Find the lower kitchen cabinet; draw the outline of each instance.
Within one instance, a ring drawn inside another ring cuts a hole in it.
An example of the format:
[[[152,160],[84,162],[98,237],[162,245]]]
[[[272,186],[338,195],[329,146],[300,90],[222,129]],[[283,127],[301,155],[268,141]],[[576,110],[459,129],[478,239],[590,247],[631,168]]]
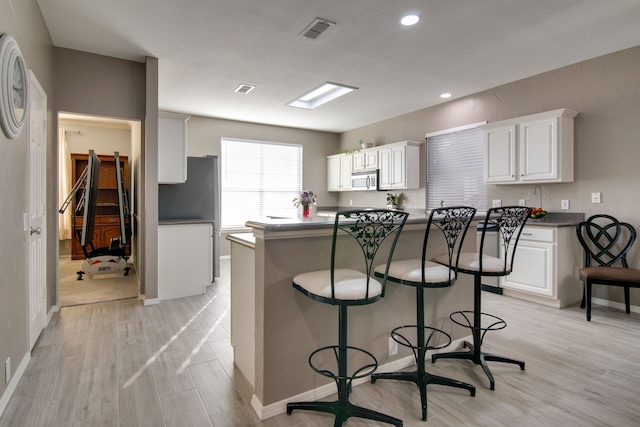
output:
[[[578,302],[582,294],[582,288],[578,273],[581,252],[576,249],[575,228],[571,226],[559,227],[533,226],[525,226],[519,241],[511,274],[500,279],[500,285],[503,289],[503,294],[530,300],[557,307],[564,307]]]
[[[210,285],[213,280],[213,230],[212,223],[203,223],[169,224],[158,226],[158,299],[163,300],[204,294],[206,286]]]

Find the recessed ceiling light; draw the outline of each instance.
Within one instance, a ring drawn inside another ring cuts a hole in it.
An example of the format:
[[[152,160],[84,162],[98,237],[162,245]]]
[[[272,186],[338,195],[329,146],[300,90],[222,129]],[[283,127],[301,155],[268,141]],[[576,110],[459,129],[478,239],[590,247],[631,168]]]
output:
[[[303,95],[287,104],[288,106],[311,109],[315,108],[340,96],[344,95],[354,90],[357,90],[357,88],[330,82],[327,82],[322,85]]]
[[[450,93],[443,93],[439,96],[444,99],[449,98],[453,95]]]
[[[411,14],[403,17],[400,21],[402,25],[406,26],[410,26],[416,24],[420,19],[419,15]]]

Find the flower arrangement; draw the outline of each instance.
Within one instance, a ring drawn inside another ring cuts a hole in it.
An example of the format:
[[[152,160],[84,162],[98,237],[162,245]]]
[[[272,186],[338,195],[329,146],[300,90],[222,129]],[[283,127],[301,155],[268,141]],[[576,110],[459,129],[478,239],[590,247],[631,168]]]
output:
[[[399,196],[396,194],[391,193],[387,193],[386,197],[386,201],[387,205],[396,205],[396,207],[399,203]]]
[[[299,197],[294,198],[292,202],[295,207],[301,206],[306,207],[316,203],[316,195],[310,190],[305,190],[300,193]]]

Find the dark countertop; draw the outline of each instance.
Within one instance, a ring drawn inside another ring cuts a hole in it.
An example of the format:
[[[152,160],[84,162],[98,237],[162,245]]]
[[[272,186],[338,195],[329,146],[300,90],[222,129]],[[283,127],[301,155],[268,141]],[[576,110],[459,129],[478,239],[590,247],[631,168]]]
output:
[[[177,218],[175,219],[159,219],[158,225],[176,225],[197,224],[212,224],[215,222],[212,220],[197,218]]]
[[[275,219],[277,218],[246,221],[245,225],[254,229],[268,231],[289,231],[332,228],[334,223],[334,216],[328,216],[332,212],[324,211],[318,211],[318,213],[314,218],[308,219],[293,218]],[[559,227],[574,226],[584,220],[584,213],[563,213],[549,212],[546,216],[540,219],[529,219],[525,225],[530,226]],[[418,224],[427,222],[429,215],[426,213],[415,213],[411,212],[406,224]],[[484,212],[477,212],[475,219],[481,221],[484,217]]]
[[[236,233],[232,234],[226,235],[226,239],[232,242],[237,243],[250,248],[255,249],[255,236],[251,233]]]
[[[528,226],[561,227],[568,226],[575,226],[584,220],[584,213],[569,213],[553,212],[549,212],[546,216],[540,219],[529,219],[526,224]]]

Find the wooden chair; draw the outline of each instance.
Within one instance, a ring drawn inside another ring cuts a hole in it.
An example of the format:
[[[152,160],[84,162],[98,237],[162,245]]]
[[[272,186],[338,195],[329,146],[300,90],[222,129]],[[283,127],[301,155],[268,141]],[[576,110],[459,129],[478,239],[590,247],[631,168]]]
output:
[[[640,269],[629,268],[626,256],[636,239],[636,231],[629,223],[620,222],[610,215],[600,214],[591,217],[577,225],[576,232],[585,253],[585,267],[579,270],[580,277],[584,285],[583,296],[580,308],[586,307],[586,320],[591,321],[591,308],[592,284],[615,286],[621,286],[624,290],[626,313],[630,313],[629,287],[640,287]]]
[[[376,373],[371,376],[372,384],[378,379],[389,379],[413,382],[419,387],[422,410],[422,420],[427,420],[427,385],[436,384],[465,389],[475,396],[475,386],[460,381],[431,374],[425,371],[425,358],[428,351],[438,350],[447,347],[451,342],[451,336],[442,330],[425,325],[424,289],[453,286],[457,278],[457,266],[460,249],[469,226],[476,212],[476,208],[466,207],[449,207],[432,210],[425,231],[421,258],[397,261],[392,262],[388,268],[388,280],[394,282],[414,287],[416,291],[416,324],[400,326],[391,331],[391,338],[401,345],[412,349],[416,363],[416,370],[409,372]],[[442,265],[428,260],[427,255],[429,237],[431,230],[442,233],[446,250],[447,264]],[[381,265],[375,268],[375,277],[385,277],[387,265]]]
[[[347,334],[347,307],[371,304],[381,299],[384,295],[387,280],[386,273],[381,281],[371,278],[373,266],[378,250],[385,239],[395,233],[390,249],[386,257],[386,267],[390,262],[400,233],[408,216],[405,212],[381,209],[339,211],[335,217],[330,269],[301,273],[293,278],[293,287],[312,299],[326,304],[337,305],[339,309],[338,325],[338,345],[323,347],[313,352],[309,358],[309,366],[318,373],[334,380],[338,390],[338,400],[330,402],[320,401],[287,403],[287,414],[299,409],[331,413],[335,415],[334,427],[340,426],[350,417],[366,418],[402,427],[402,421],[388,415],[349,403],[349,396],[353,379],[366,377],[375,371],[378,365],[376,358],[368,351],[348,345]],[[346,235],[354,238],[362,252],[365,272],[353,269],[336,268],[336,261],[354,252],[354,246],[348,245],[354,240],[339,238]],[[348,354],[355,355],[369,361],[365,365],[349,372],[347,364]],[[335,359],[337,370],[320,365],[322,360],[331,358]]]

